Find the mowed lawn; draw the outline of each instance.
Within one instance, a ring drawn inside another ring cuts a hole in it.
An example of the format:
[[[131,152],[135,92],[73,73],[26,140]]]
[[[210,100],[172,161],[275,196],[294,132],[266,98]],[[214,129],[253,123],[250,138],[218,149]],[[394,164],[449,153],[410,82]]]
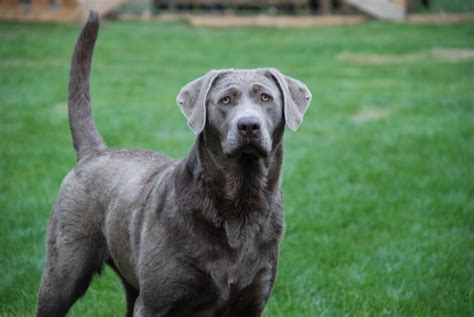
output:
[[[176,158],[186,156],[195,138],[175,103],[175,96],[184,84],[214,68],[246,68],[271,66],[306,83],[313,92],[313,102],[300,129],[295,133],[287,130],[285,137],[286,153],[282,185],[285,199],[286,229],[275,287],[264,316],[474,316],[474,23],[443,25],[411,25],[371,22],[357,26],[293,30],[277,29],[195,29],[186,25],[130,22],[104,22],[96,48],[91,84],[94,116],[99,129],[109,145],[115,147],[141,147],[162,152]],[[0,316],[33,316],[45,251],[45,231],[50,210],[63,177],[75,165],[75,153],[71,144],[66,108],[69,61],[80,25],[66,24],[22,24],[1,22],[0,30]],[[107,268],[101,278],[95,279],[86,295],[72,309],[70,316],[121,316],[125,309],[124,293],[118,278]]]

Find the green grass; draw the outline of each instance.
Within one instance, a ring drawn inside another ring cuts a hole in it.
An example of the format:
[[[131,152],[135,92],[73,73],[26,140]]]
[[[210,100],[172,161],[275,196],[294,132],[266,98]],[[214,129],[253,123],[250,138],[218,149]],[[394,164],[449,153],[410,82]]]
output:
[[[449,12],[447,13],[456,12],[474,12],[474,2],[471,0],[430,0],[429,8],[428,11],[435,12]]]
[[[286,153],[283,182],[287,224],[276,285],[266,310],[266,316],[474,316],[474,60],[439,60],[426,53],[435,48],[474,49],[474,24],[430,25],[409,25],[372,22],[363,25],[305,30],[260,29],[226,30],[194,29],[182,24],[141,24],[133,22],[110,22],[103,25],[96,49],[92,79],[93,110],[98,127],[108,144],[115,147],[140,147],[156,150],[177,158],[186,155],[194,139],[174,101],[181,86],[212,68],[272,66],[307,83],[315,97],[301,128],[295,133],[287,132],[285,137]],[[0,23],[0,268],[0,316],[24,316],[33,314],[43,261],[47,219],[62,178],[75,163],[75,154],[71,144],[66,111],[68,64],[79,26],[66,24],[30,24]],[[72,309],[71,316],[118,316],[124,312],[124,293],[118,280],[108,268],[102,277],[94,281],[86,295]],[[342,53],[357,55],[382,55],[425,54],[419,60],[376,64],[337,58]]]

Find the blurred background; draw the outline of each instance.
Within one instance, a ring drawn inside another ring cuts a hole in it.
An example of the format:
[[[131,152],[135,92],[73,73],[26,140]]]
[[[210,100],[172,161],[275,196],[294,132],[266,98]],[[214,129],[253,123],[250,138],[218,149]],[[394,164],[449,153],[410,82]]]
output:
[[[286,232],[281,249],[277,280],[264,316],[474,316],[474,0],[358,0],[338,1],[320,0],[148,1],[0,0],[0,268],[0,316],[33,316],[44,257],[47,220],[63,177],[76,164],[67,119],[67,84],[72,49],[89,8],[100,10],[102,22],[93,62],[91,81],[92,105],[97,127],[110,147],[141,147],[179,158],[187,155],[195,138],[174,101],[182,86],[212,69],[273,67],[306,83],[313,93],[313,101],[298,132],[285,131],[285,160],[282,184],[285,201]],[[71,309],[70,316],[121,316],[125,311],[125,297],[119,279],[107,268],[99,279],[95,279],[85,296]]]
[[[121,0],[0,0],[2,11],[1,18],[31,20],[66,20],[77,19],[87,14],[88,10],[92,8],[99,11],[102,17],[121,18],[135,18],[150,19],[155,17],[176,18],[189,18],[189,15],[238,16],[266,15],[275,16],[281,15],[316,16],[345,15],[347,19],[351,15],[365,14],[382,19],[401,20],[411,13],[435,13],[470,12],[474,11],[474,2],[469,0],[222,0],[218,1],[212,0],[135,0],[129,1]]]

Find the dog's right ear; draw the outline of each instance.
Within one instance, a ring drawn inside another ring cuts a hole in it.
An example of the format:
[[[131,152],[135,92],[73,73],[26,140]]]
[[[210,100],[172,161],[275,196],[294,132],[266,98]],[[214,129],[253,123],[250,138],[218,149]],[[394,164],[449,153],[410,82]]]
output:
[[[220,71],[210,71],[209,73],[191,82],[182,88],[178,95],[176,100],[178,105],[186,118],[188,122],[188,124],[195,134],[198,134],[203,131],[206,121],[206,105],[209,91],[220,73]]]

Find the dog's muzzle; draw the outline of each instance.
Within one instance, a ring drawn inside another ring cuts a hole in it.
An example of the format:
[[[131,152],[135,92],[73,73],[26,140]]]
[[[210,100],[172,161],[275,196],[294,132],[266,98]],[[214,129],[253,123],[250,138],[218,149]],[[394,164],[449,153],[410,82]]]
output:
[[[261,124],[259,119],[256,117],[244,117],[237,120],[238,140],[239,145],[234,154],[249,154],[254,155],[258,157],[263,157],[267,156],[267,151],[264,146],[262,138]]]

